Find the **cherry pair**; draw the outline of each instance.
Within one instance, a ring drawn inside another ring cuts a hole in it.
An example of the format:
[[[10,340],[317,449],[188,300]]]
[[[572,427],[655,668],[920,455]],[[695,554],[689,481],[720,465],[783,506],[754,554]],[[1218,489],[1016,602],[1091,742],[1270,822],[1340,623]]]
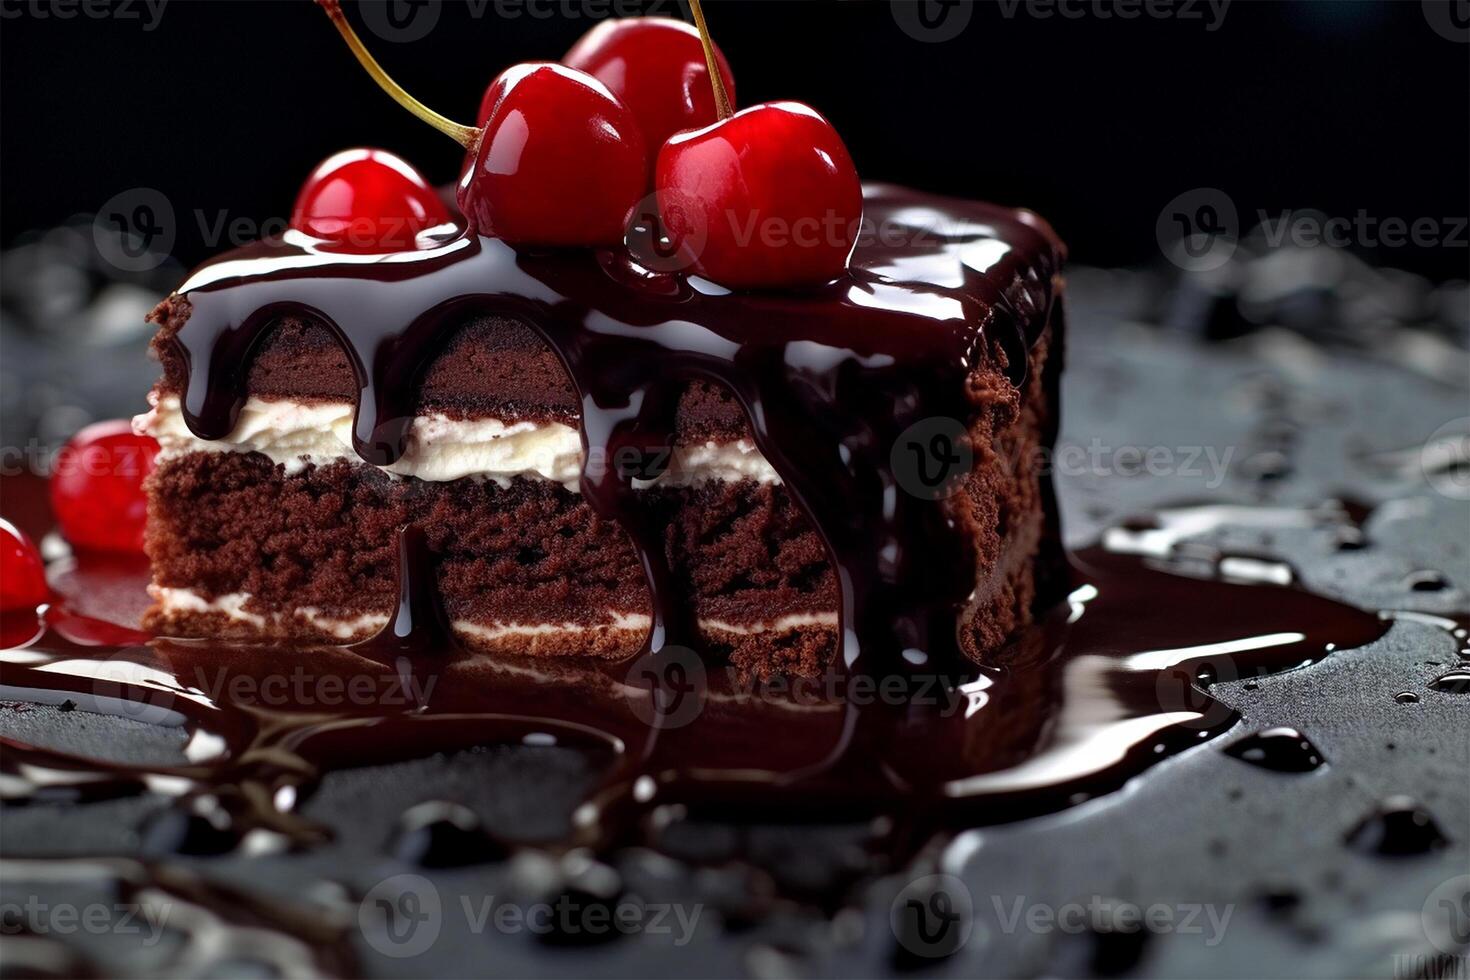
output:
[[[414,101],[383,72],[346,22],[337,0],[319,0],[370,75],[410,110],[465,145],[470,155],[456,194],[460,208],[477,232],[532,246],[609,246],[621,243],[635,209],[652,182],[664,228],[689,269],[730,287],[784,286],[826,282],[844,271],[861,215],[861,190],[855,170],[841,139],[821,115],[797,102],[769,103],[731,114],[728,98],[734,84],[727,62],[709,40],[698,3],[693,4],[699,31],[673,19],[647,18],[604,22],[573,46],[563,64],[531,63],[513,66],[495,79],[484,94],[476,127],[459,126]],[[398,159],[381,151],[358,151],[317,168],[298,199],[292,225],[342,248],[357,248],[341,231],[356,226],[371,251],[375,234],[394,230],[408,248],[419,231],[448,219],[442,204],[426,182]],[[347,168],[377,165],[379,176]],[[360,195],[352,192],[356,179],[365,185]]]

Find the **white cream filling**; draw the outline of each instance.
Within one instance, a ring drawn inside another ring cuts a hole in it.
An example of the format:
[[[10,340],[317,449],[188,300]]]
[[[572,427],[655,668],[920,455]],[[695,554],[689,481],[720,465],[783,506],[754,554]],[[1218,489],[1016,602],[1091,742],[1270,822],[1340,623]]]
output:
[[[515,636],[528,637],[596,632],[647,632],[652,620],[645,613],[612,613],[612,622],[591,625],[567,622],[522,623],[500,622],[488,624],[456,619],[450,624],[455,631],[489,641]],[[265,628],[268,618],[243,608],[250,597],[248,593],[236,592],[208,599],[187,588],[151,586],[150,592],[164,610],[170,612],[218,613],[232,620],[246,622],[257,628]],[[790,614],[763,622],[735,624],[712,618],[699,618],[698,627],[705,632],[744,635],[786,632],[798,628],[817,626],[837,626],[837,615],[831,612]],[[334,637],[345,640],[375,633],[387,624],[388,616],[381,614],[364,614],[348,620],[326,616],[317,607],[306,606],[295,609],[289,614]],[[280,623],[279,615],[272,621]]]
[[[382,471],[429,481],[447,481],[469,477],[489,479],[505,485],[514,477],[546,479],[577,492],[582,463],[581,439],[577,429],[561,423],[504,422],[498,419],[453,419],[438,413],[413,419],[403,457]],[[150,396],[151,410],[134,418],[134,430],[159,440],[163,460],[194,452],[259,452],[294,475],[310,464],[323,465],[341,460],[365,465],[352,447],[353,407],[350,403],[311,403],[250,397],[242,408],[235,429],[222,440],[201,440],[187,429],[177,395]],[[685,486],[711,481],[753,480],[763,483],[781,483],[779,475],[748,439],[729,443],[710,442],[676,447],[666,470],[656,481],[635,481],[635,486]]]

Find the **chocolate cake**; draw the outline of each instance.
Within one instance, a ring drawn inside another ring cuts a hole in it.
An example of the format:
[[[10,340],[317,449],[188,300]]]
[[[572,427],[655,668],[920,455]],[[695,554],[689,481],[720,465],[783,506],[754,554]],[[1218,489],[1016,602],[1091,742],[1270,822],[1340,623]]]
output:
[[[844,280],[800,292],[730,292],[688,275],[655,272],[612,250],[515,250],[498,240],[443,228],[394,262],[321,252],[289,235],[226,254],[197,271],[152,313],[163,374],[137,427],[158,437],[164,451],[150,486],[148,548],[154,576],[147,627],[169,635],[347,642],[369,638],[385,624],[395,603],[394,529],[418,524],[437,560],[438,587],[456,639],[468,647],[515,654],[621,657],[638,652],[652,631],[757,672],[820,672],[836,651],[845,593],[914,590],[928,615],[947,617],[961,652],[979,658],[1021,626],[1059,567],[1049,489],[1035,464],[1053,438],[1060,350],[1060,242],[1033,214],[873,185],[865,189],[865,229]],[[969,441],[946,439],[946,418],[964,426]],[[867,554],[870,567],[842,569]]]

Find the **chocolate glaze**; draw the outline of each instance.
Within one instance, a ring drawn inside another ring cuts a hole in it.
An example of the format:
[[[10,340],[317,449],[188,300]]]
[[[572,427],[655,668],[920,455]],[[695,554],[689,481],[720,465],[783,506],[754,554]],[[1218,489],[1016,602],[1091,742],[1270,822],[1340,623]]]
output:
[[[753,437],[821,535],[842,581],[841,656],[855,673],[891,674],[928,661],[959,663],[954,623],[975,579],[971,560],[940,505],[902,492],[889,466],[890,449],[903,429],[924,418],[968,419],[964,380],[977,363],[1001,363],[1017,384],[1025,377],[1028,349],[1050,324],[1063,248],[1044,222],[1027,212],[937,198],[894,188],[871,187],[866,191],[867,230],[846,277],[810,291],[737,294],[681,274],[651,272],[621,251],[518,252],[501,241],[458,232],[424,240],[420,250],[368,257],[326,253],[297,238],[265,241],[221,257],[198,270],[178,291],[192,312],[170,339],[188,370],[182,402],[188,427],[202,439],[220,439],[231,431],[245,399],[245,376],[253,351],[280,317],[293,314],[320,321],[333,333],[352,365],[360,387],[354,427],[354,448],[369,463],[390,464],[404,451],[418,380],[459,323],[474,315],[499,314],[523,320],[539,332],[563,363],[580,399],[584,449],[583,494],[596,511],[624,525],[640,557],[654,608],[649,650],[694,643],[691,617],[670,587],[659,526],[633,503],[632,480],[649,474],[644,461],[671,442],[678,395],[693,380],[712,382],[730,390],[750,420]]]

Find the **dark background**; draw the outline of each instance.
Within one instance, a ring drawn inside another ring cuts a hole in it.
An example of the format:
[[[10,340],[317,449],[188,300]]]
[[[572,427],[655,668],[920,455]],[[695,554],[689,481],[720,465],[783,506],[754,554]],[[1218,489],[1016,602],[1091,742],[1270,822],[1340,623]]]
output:
[[[1468,214],[1470,47],[1435,32],[1420,0],[1233,0],[1216,30],[1203,0],[1189,12],[1201,19],[1106,17],[1078,2],[1072,19],[990,1],[938,13],[970,20],[953,40],[926,44],[900,30],[890,3],[713,0],[707,6],[712,31],[734,65],[741,105],[782,97],[807,101],[828,115],[844,135],[863,176],[1033,207],[1053,220],[1081,263],[1126,264],[1158,259],[1154,222],[1165,202],[1192,187],[1217,186],[1232,198],[1247,229],[1261,210],[1316,208],[1329,215],[1445,219]],[[188,266],[226,245],[208,231],[219,218],[281,221],[301,180],[319,159],[349,145],[378,145],[400,152],[437,181],[452,181],[461,155],[451,143],[391,103],[358,68],[320,11],[305,0],[169,0],[155,26],[141,1],[68,10],[66,3],[3,0],[0,40],[4,242],[98,208],[114,194],[141,186],[161,190],[177,213],[176,259]],[[488,79],[513,61],[556,58],[608,8],[678,14],[675,0],[516,0],[472,6],[445,0],[434,28],[416,42],[391,42],[364,30],[369,45],[406,87],[449,116],[470,121]],[[1458,246],[1361,249],[1372,260],[1443,279],[1466,275],[1464,232]],[[411,16],[415,0],[393,0]]]

